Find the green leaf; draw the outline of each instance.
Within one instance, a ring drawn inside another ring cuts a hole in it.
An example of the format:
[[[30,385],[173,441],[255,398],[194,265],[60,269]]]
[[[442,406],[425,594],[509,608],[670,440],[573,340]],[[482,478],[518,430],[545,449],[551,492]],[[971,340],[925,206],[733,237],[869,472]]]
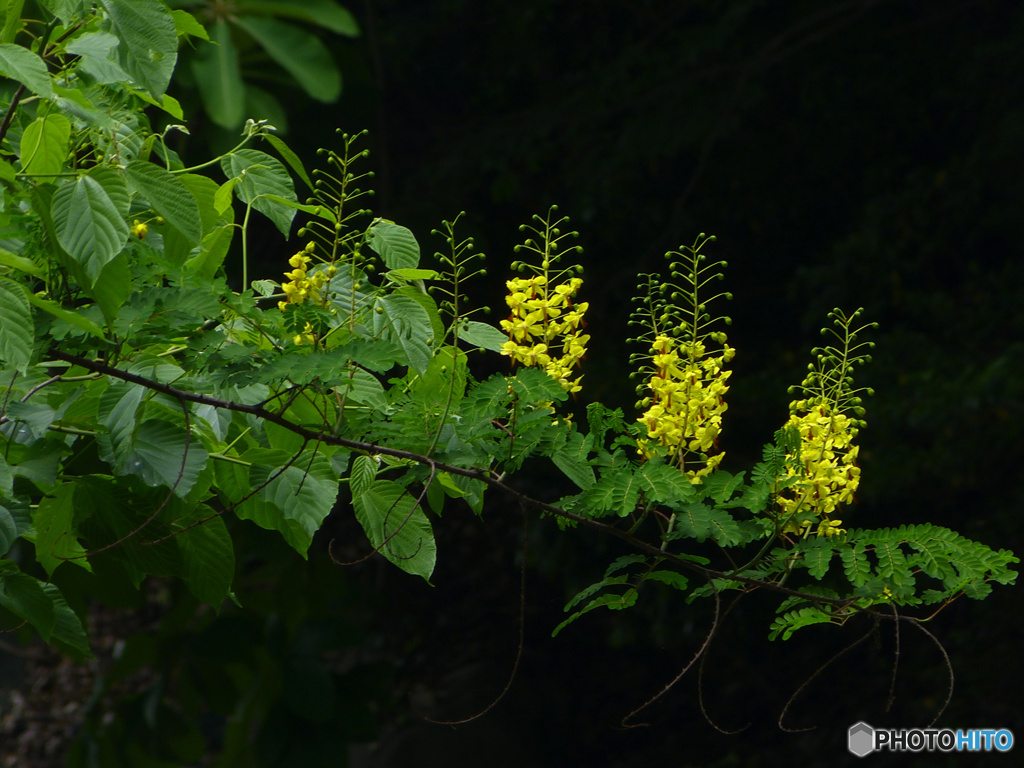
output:
[[[41,585],[44,592],[53,605],[55,621],[48,641],[64,652],[70,652],[79,659],[92,657],[85,631],[78,616],[67,604],[59,589],[55,585],[46,583]]]
[[[0,75],[17,81],[34,93],[45,98],[52,98],[53,94],[50,76],[45,63],[39,55],[19,45],[5,43],[0,45]]]
[[[675,525],[670,538],[692,537],[700,541],[705,540],[712,532],[711,516],[713,511],[703,503],[687,503],[683,508],[675,513]]]
[[[402,348],[410,366],[421,374],[425,374],[432,357],[431,341],[433,336],[430,316],[420,303],[409,297],[397,292],[392,294],[377,297],[374,303],[373,318],[373,334],[394,342]]]
[[[180,179],[166,170],[152,163],[141,161],[134,161],[125,168],[125,175],[129,186],[146,200],[160,216],[181,233],[188,243],[193,245],[198,244],[202,236],[202,223],[196,199]]]
[[[350,475],[350,487],[353,498],[360,496],[369,489],[376,478],[379,465],[378,459],[372,456],[364,456],[357,457],[353,460]]]
[[[49,641],[57,622],[57,607],[54,602],[43,588],[43,583],[31,576],[20,572],[12,561],[4,560],[0,562],[0,605],[31,624],[45,641]]]
[[[185,431],[180,427],[170,422],[158,419],[147,419],[140,424],[128,451],[118,453],[115,468],[116,473],[121,475],[130,474],[138,476],[147,484],[153,486],[161,485],[172,489],[177,497],[184,498],[195,484],[208,459],[208,454],[198,439],[188,440]]]
[[[313,183],[306,171],[303,164],[300,159],[282,139],[271,133],[264,133],[263,138],[271,144],[283,159],[311,190],[313,187]]]
[[[105,32],[94,32],[84,34],[72,40],[66,48],[67,53],[79,57],[77,72],[83,74],[100,84],[123,83],[131,79],[115,60],[119,40],[115,35]],[[144,98],[155,102],[145,91],[138,89],[137,94],[146,94]]]
[[[177,61],[177,38],[174,19],[164,2],[140,2],[136,0],[101,0],[116,32],[123,42],[118,48],[121,64],[137,83],[158,99],[162,97],[169,83]]]
[[[22,12],[25,0],[4,0],[4,5],[6,8],[6,13],[0,33],[0,42],[9,43],[15,39],[22,26]]]
[[[508,341],[508,337],[500,330],[489,324],[476,321],[465,321],[461,324],[459,336],[461,340],[473,346],[496,352],[500,352],[503,344]]]
[[[436,560],[436,546],[429,520],[410,495],[397,483],[387,480],[376,480],[360,494],[353,497],[355,513],[373,547],[399,568],[411,574],[420,576],[428,581],[433,572]]]
[[[13,497],[13,474],[4,456],[0,453],[0,497]]]
[[[406,269],[418,267],[420,256],[420,248],[412,232],[407,228],[385,219],[377,219],[370,226],[367,232],[367,241],[371,248],[380,255],[389,269]]]
[[[192,68],[205,111],[212,121],[223,128],[234,129],[240,126],[245,116],[243,110],[245,92],[240,68],[238,51],[231,37],[231,32],[226,22],[219,18],[213,25],[209,45],[201,46],[192,60]]]
[[[821,609],[816,607],[807,607],[788,612],[782,616],[776,618],[771,625],[769,640],[776,640],[781,633],[783,640],[788,640],[796,630],[806,626],[823,623],[830,623],[832,619],[829,615]]]
[[[98,304],[107,322],[112,322],[130,294],[132,276],[128,261],[124,254],[120,254],[103,267],[99,277],[93,283],[91,287],[87,287],[87,292]]]
[[[173,539],[180,551],[182,559],[182,577],[191,592],[201,601],[215,608],[219,607],[230,591],[234,576],[235,562],[233,543],[222,516],[218,515],[207,505],[200,505],[189,513],[176,519],[174,525],[178,532]]]
[[[323,102],[331,102],[337,99],[341,92],[341,77],[337,66],[328,50],[317,37],[299,27],[276,19],[238,15],[233,18],[236,24],[254,38],[273,60],[286,70],[311,97]]]
[[[606,607],[611,610],[623,610],[631,607],[636,603],[638,592],[634,589],[629,589],[625,594],[604,594],[594,599],[584,607],[559,624],[552,632],[552,637],[556,636],[564,628],[585,614],[597,608]]]
[[[33,176],[53,176],[62,173],[68,155],[71,130],[71,122],[61,114],[55,112],[39,117],[25,128],[20,142],[20,157],[23,173]]]
[[[663,463],[659,464],[648,462],[641,467],[640,474],[640,480],[641,486],[648,500],[666,504],[673,504],[683,502],[693,501],[697,495],[697,491],[686,475],[676,467]]]
[[[222,159],[221,164],[223,171],[228,178],[240,178],[234,189],[238,198],[269,218],[285,236],[288,236],[295,211],[292,207],[270,200],[265,199],[265,195],[274,195],[292,202],[297,202],[293,181],[281,161],[259,150],[242,149]]]
[[[55,302],[40,297],[30,292],[27,297],[32,304],[66,323],[100,339],[105,341],[105,335],[102,328],[79,312],[67,310]]]
[[[0,248],[0,266],[5,266],[31,275],[37,278],[43,278],[45,273],[35,262],[28,258],[16,254],[3,248]]]
[[[203,40],[209,41],[209,36],[205,28],[198,22],[194,16],[186,11],[174,8],[171,12],[175,27],[176,35],[180,37],[185,36],[190,36],[199,38]]]
[[[18,536],[17,526],[13,516],[9,510],[0,504],[0,556],[6,555],[14,543]]]
[[[578,432],[572,432],[567,443],[552,454],[552,461],[567,477],[583,490],[587,490],[595,484],[596,480],[594,469],[587,462],[587,456],[589,452],[589,446],[583,435]]]
[[[644,577],[644,581],[655,581],[664,583],[680,591],[686,591],[688,588],[688,580],[686,576],[674,571],[659,570],[647,573]]]
[[[333,0],[250,0],[244,5],[247,14],[263,14],[273,16],[287,17],[313,24],[337,33],[353,37],[359,35],[359,26],[350,12]]]
[[[91,572],[92,568],[84,556],[86,552],[77,539],[77,534],[74,524],[74,483],[63,483],[55,489],[54,496],[43,498],[31,516],[36,530],[36,558],[50,577],[61,563],[69,561]]]
[[[30,362],[34,341],[34,328],[29,304],[24,287],[7,278],[0,278],[0,361],[22,370]]]
[[[853,586],[862,586],[867,580],[872,572],[862,543],[855,543],[851,547],[840,549],[840,555],[843,562],[845,575]]]
[[[52,197],[52,212],[60,244],[71,257],[82,266],[86,274],[95,284],[105,266],[119,254],[127,241],[130,232],[124,217],[128,207],[127,191],[123,180],[116,172],[105,168],[97,168],[72,183],[61,186]]]
[[[305,558],[314,535],[334,506],[338,491],[338,480],[329,460],[321,455],[306,453],[300,456],[289,466],[254,465],[250,470],[250,487],[259,489],[258,496],[270,509],[244,504],[235,510],[237,515],[252,520],[262,527],[278,531],[290,545]]]
[[[808,541],[804,554],[805,563],[811,576],[820,580],[827,572],[834,553],[831,543],[825,537],[818,537]]]

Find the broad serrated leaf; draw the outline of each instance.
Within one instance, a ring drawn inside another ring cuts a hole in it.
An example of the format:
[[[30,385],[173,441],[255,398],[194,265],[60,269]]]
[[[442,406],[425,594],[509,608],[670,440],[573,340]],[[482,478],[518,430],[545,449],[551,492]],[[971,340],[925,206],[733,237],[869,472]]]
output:
[[[63,171],[68,155],[71,130],[71,123],[64,115],[54,112],[39,117],[25,128],[20,143],[20,160],[23,172],[28,175],[41,177],[56,176]]]
[[[127,212],[128,204],[127,192],[123,179],[111,170],[98,168],[73,182],[62,186],[55,192],[52,201],[52,213],[59,242],[64,249],[83,269],[88,278],[95,284],[104,268],[121,252],[130,234],[123,212]]]
[[[233,543],[223,518],[206,505],[200,505],[189,513],[174,520],[175,534],[173,540],[181,553],[182,577],[192,594],[201,601],[215,608],[219,607],[230,591],[234,576],[235,562]]]
[[[293,181],[281,161],[261,151],[249,149],[241,149],[221,160],[222,169],[228,178],[240,178],[233,190],[238,198],[269,218],[287,238],[296,212],[295,208],[266,198],[270,195],[292,202],[297,202]]]
[[[0,43],[0,75],[14,80],[24,85],[27,89],[44,98],[50,98],[54,95],[49,73],[45,64],[41,57],[37,54],[20,45]]]
[[[78,541],[74,520],[74,483],[63,483],[55,489],[54,495],[45,497],[34,511],[32,517],[36,533],[36,558],[50,577],[61,563],[68,561],[91,572],[92,568],[85,557],[86,551]]]
[[[57,621],[57,607],[44,588],[44,583],[27,574],[21,573],[11,560],[1,560],[0,565],[0,605],[31,624],[45,641],[49,641]]]
[[[30,259],[11,252],[3,248],[0,248],[0,266],[9,267],[21,272],[24,272],[38,278],[44,278],[45,272],[35,262]]]
[[[116,36],[107,32],[94,32],[81,35],[70,42],[66,49],[68,53],[79,57],[76,73],[83,74],[100,84],[125,83],[132,79],[115,60],[119,41]],[[144,90],[134,91],[145,100],[155,102]]]
[[[500,353],[503,345],[508,341],[508,337],[502,332],[493,326],[486,323],[475,321],[464,321],[460,327],[459,332],[460,340],[472,346]]]
[[[264,18],[238,14],[233,19],[236,24],[254,38],[272,59],[289,73],[308,95],[322,102],[331,102],[337,99],[341,92],[341,76],[337,65],[325,45],[315,36],[301,28],[274,18]]]
[[[313,537],[335,504],[338,491],[337,477],[329,460],[321,455],[305,453],[288,466],[254,465],[250,470],[250,483],[252,488],[259,488],[259,498],[278,512],[263,509],[258,517],[251,518],[262,527],[279,531],[285,540],[305,558]],[[235,513],[244,516],[240,507]]]
[[[22,286],[7,278],[0,278],[0,361],[21,370],[30,363],[34,340],[34,330],[29,302]]]
[[[0,502],[0,557],[6,555],[18,537],[17,525],[13,516],[9,509],[8,509]]]
[[[55,302],[30,293],[26,295],[31,304],[37,307],[70,325],[101,340],[105,340],[105,334],[101,327],[80,312],[65,309]]]
[[[303,181],[311,190],[313,187],[313,182],[306,171],[304,166],[297,154],[281,139],[277,136],[271,133],[266,133],[261,137],[273,146],[282,158]]]
[[[244,6],[247,14],[263,14],[291,18],[312,24],[337,33],[353,37],[359,35],[359,26],[352,14],[334,0],[248,0]]]
[[[121,65],[137,83],[157,99],[162,97],[168,86],[177,61],[177,37],[174,20],[169,9],[163,2],[140,2],[136,0],[101,0],[116,33],[123,43],[118,47]]]
[[[428,581],[434,570],[436,559],[436,546],[429,521],[424,513],[403,487],[390,480],[376,480],[360,494],[353,497],[355,513],[373,547],[399,568],[411,574],[420,576]]]
[[[379,466],[379,461],[374,456],[357,456],[353,461],[350,476],[350,487],[353,498],[360,496],[369,489],[376,477]]]
[[[129,185],[149,203],[151,207],[184,237],[190,245],[198,244],[202,236],[202,223],[196,199],[182,181],[175,175],[155,164],[143,161],[129,163],[124,172]]]
[[[431,339],[433,335],[429,314],[418,302],[409,297],[398,294],[391,294],[377,297],[373,308],[373,333],[397,344],[404,352],[409,365],[421,375],[425,373],[432,357]]]
[[[158,419],[148,419],[139,424],[130,449],[116,457],[115,472],[120,475],[129,474],[139,476],[147,485],[171,487],[175,495],[182,498],[188,495],[208,461],[209,456],[199,440],[195,438],[190,439],[182,428],[170,422]]]
[[[210,39],[206,30],[193,15],[184,10],[176,9],[172,9],[171,12],[175,27],[176,34],[180,37],[185,36],[191,36],[207,41]]]
[[[210,32],[210,44],[201,46],[192,60],[192,68],[205,111],[213,122],[223,128],[235,130],[244,120],[244,108],[245,88],[241,74],[238,51],[231,37],[231,31],[224,19],[218,19],[213,23]]]
[[[420,256],[420,248],[412,232],[406,228],[386,219],[377,219],[370,225],[366,236],[369,246],[380,255],[388,269],[408,269],[418,267]]]

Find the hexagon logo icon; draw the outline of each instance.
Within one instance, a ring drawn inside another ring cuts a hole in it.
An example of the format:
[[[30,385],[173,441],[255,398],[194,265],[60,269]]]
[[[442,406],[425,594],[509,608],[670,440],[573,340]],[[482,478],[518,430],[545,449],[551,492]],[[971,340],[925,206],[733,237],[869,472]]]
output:
[[[848,733],[848,750],[853,754],[859,757],[863,757],[874,751],[874,728],[863,722],[858,722],[849,728]]]

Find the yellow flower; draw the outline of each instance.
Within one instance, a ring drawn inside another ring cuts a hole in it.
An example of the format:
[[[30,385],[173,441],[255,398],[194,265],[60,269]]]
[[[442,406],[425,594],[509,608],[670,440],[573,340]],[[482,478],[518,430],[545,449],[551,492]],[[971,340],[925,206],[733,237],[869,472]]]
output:
[[[716,448],[716,442],[721,430],[722,415],[727,408],[724,398],[729,389],[725,382],[732,373],[722,370],[725,352],[719,357],[710,357],[703,342],[696,340],[680,342],[665,334],[657,334],[651,343],[652,370],[646,386],[650,394],[644,414],[638,420],[646,427],[647,439],[638,441],[638,451],[645,459],[664,454],[685,469],[692,482],[697,482],[720,463],[724,454],[710,455]]]
[[[581,376],[571,381],[569,375],[585,354],[589,336],[581,333],[588,303],[573,305],[572,301],[582,284],[582,279],[574,277],[551,286],[546,274],[538,274],[528,278],[514,278],[506,282],[509,291],[505,301],[511,312],[510,318],[500,321],[500,326],[509,335],[509,341],[502,345],[501,353],[524,365],[541,367],[569,392],[579,392]]]
[[[139,239],[144,239],[148,233],[148,226],[145,222],[135,219],[130,229],[132,235],[133,235]]]

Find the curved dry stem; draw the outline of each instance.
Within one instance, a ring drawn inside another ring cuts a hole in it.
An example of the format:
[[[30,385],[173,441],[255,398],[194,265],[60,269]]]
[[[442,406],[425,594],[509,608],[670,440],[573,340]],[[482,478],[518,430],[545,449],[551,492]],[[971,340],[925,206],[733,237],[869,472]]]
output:
[[[818,726],[812,726],[801,728],[790,728],[784,725],[783,722],[790,707],[800,695],[816,678],[836,661],[848,652],[859,645],[872,635],[878,625],[874,624],[859,638],[843,648],[822,664],[794,691],[787,701],[779,715],[778,725],[781,730],[793,733],[815,730]]]
[[[523,654],[525,638],[525,605],[526,583],[526,566],[528,550],[528,518],[525,507],[521,507],[523,518],[523,558],[520,570],[520,590],[518,630],[519,635],[515,658],[507,682],[499,694],[486,707],[475,714],[465,718],[456,720],[439,720],[424,716],[424,719],[433,724],[454,726],[469,723],[482,717],[491,711],[503,699],[510,689],[517,675]]]
[[[708,580],[712,587],[715,600],[714,614],[711,625],[706,636],[695,654],[684,666],[677,675],[652,697],[623,717],[620,724],[624,728],[647,727],[650,723],[636,723],[630,724],[628,721],[659,700],[681,680],[697,661],[701,659],[717,631],[720,619],[721,599],[720,594],[714,584],[714,580]]]

